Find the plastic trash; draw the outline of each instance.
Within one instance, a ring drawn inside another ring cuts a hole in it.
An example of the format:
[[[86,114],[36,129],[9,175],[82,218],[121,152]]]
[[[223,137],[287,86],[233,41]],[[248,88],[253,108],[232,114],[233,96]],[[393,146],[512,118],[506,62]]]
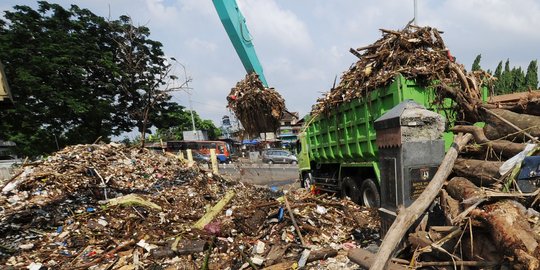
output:
[[[527,144],[524,150],[514,156],[503,163],[499,169],[499,171],[500,175],[504,175],[515,167],[515,165],[521,163],[527,155],[528,153],[534,149],[536,145],[534,144]]]
[[[317,205],[316,208],[316,212],[322,215],[326,214],[327,213],[327,209],[323,206]]]
[[[36,263],[32,262],[28,267],[27,265],[27,269],[32,270],[37,270],[41,269],[42,265],[41,263]]]
[[[300,258],[298,262],[298,268],[306,266],[307,260],[310,254],[310,250],[309,249],[305,249],[302,253]]]
[[[284,208],[282,207],[280,207],[278,211],[278,221],[282,221],[284,217]]]
[[[258,240],[256,245],[255,248],[255,252],[258,254],[260,254],[264,253],[265,247],[265,243],[259,240]]]
[[[218,220],[217,222],[210,223],[204,226],[204,230],[210,234],[213,235],[219,235],[221,232],[221,224]]]

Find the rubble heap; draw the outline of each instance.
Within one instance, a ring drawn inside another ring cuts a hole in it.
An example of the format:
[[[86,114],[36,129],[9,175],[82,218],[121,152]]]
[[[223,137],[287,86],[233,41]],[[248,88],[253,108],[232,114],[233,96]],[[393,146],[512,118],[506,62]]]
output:
[[[313,106],[311,114],[316,115],[324,113],[329,113],[340,104],[358,98],[363,97],[373,90],[390,84],[398,73],[409,79],[413,79],[421,85],[435,87],[441,101],[445,97],[450,97],[463,107],[462,116],[468,120],[476,120],[478,113],[475,108],[477,101],[481,100],[480,89],[487,73],[480,71],[467,74],[463,66],[455,62],[455,58],[450,53],[437,29],[430,27],[421,27],[409,25],[400,31],[381,29],[383,36],[373,44],[359,48],[350,51],[360,59],[342,74],[340,83],[322,97],[318,99],[318,103]],[[456,85],[468,91],[461,93],[453,90]]]
[[[358,248],[349,252],[350,259],[372,269],[381,269],[390,261],[391,269],[401,269],[431,267],[438,269],[453,269],[458,266],[479,269],[540,269],[540,154],[540,112],[537,92],[518,93],[490,98],[486,104],[477,94],[479,80],[475,80],[475,74],[467,74],[455,68],[455,64],[450,61],[451,73],[457,76],[458,84],[450,86],[451,81],[434,86],[462,107],[470,122],[483,122],[483,126],[457,125],[450,129],[456,134],[454,143],[448,152],[436,175],[422,194],[411,206],[402,210],[386,235],[376,256]],[[397,250],[394,258],[389,261],[389,255]],[[435,60],[434,66],[442,63]],[[428,206],[435,207],[428,211]]]
[[[339,256],[333,261],[347,267],[348,260],[343,250],[356,246],[365,247],[378,241],[378,219],[372,210],[362,208],[348,200],[322,196],[315,196],[301,189],[285,195],[282,192],[229,180],[205,171],[194,164],[187,164],[171,154],[166,154],[114,144],[80,145],[69,147],[39,162],[24,165],[18,173],[3,186],[0,201],[0,262],[4,267],[38,269],[43,266],[52,269],[223,269],[229,267],[236,269],[247,266],[294,265],[304,253],[305,263],[320,264],[329,263],[321,259]]]
[[[447,154],[437,173],[441,178],[434,177],[430,184],[436,183],[442,188],[434,189],[427,188],[411,206],[401,211],[398,217],[384,238],[377,255],[358,249],[350,250],[349,257],[354,261],[364,266],[378,269],[387,262],[387,255],[400,246],[391,263],[394,269],[433,267],[437,269],[453,269],[457,266],[472,267],[481,269],[540,269],[540,196],[538,166],[540,159],[540,145],[536,143],[529,144],[487,139],[481,127],[471,126],[457,126],[452,129],[458,133],[469,133],[465,135],[456,137],[455,149],[462,148],[461,152],[454,161],[451,154]],[[421,210],[430,203],[434,210],[429,211]]]
[[[263,84],[256,73],[247,74],[245,78],[237,83],[231,90],[227,98],[229,107],[242,124],[247,134],[257,136],[261,133],[268,132],[274,132],[279,126],[279,122],[285,109],[285,105],[284,100],[278,92],[273,88],[265,88]]]
[[[494,98],[488,103],[482,102],[481,91],[482,85],[490,82],[492,78],[483,71],[467,72],[450,53],[437,29],[429,27],[406,26],[402,31],[381,30],[384,36],[373,44],[350,51],[360,59],[344,73],[339,84],[319,100],[312,110],[312,115],[324,117],[342,103],[368,96],[373,90],[386,86],[399,74],[425,87],[434,88],[437,103],[446,98],[451,98],[458,113],[456,123],[467,123],[484,122],[483,127],[458,125],[451,128],[457,136],[453,145],[448,151],[438,171],[419,198],[410,206],[400,210],[376,254],[360,249],[349,250],[349,258],[362,266],[372,269],[405,269],[416,268],[454,269],[458,266],[479,269],[540,269],[540,160],[540,115],[538,93],[525,94],[516,99],[516,95]]]

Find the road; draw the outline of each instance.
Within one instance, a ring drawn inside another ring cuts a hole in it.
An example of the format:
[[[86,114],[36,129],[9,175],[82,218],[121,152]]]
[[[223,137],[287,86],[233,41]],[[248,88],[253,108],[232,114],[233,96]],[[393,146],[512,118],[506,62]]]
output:
[[[260,163],[234,163],[232,164],[223,164],[219,165],[219,173],[226,176],[239,180],[246,183],[250,183],[258,185],[262,185],[282,187],[282,186],[289,185],[294,183],[299,186],[297,181],[298,177],[298,169],[297,165],[283,164],[272,164],[272,165]]]

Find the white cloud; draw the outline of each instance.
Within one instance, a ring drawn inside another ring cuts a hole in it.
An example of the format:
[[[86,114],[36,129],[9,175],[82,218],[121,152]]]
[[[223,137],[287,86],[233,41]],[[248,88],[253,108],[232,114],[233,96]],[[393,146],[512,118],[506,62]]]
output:
[[[211,3],[211,0],[177,0],[177,5],[181,6],[182,13],[183,12],[190,13],[195,12],[195,14],[203,14],[206,16],[217,16],[213,6]]]
[[[298,16],[289,10],[284,9],[276,4],[275,0],[255,1],[251,1],[243,0],[238,2],[239,7],[247,21],[248,28],[252,34],[256,35],[256,44],[263,42],[268,42],[277,43],[276,46],[290,48],[299,50],[309,48],[313,46],[312,41],[305,24]]]
[[[540,27],[540,2],[533,0],[519,0],[513,1],[491,0],[479,0],[475,1],[461,0],[455,1],[446,1],[446,8],[467,19],[465,20],[474,24],[481,24],[482,28],[487,28],[496,31],[510,33],[516,35],[529,35],[536,38],[540,37],[540,33],[537,28]]]
[[[194,51],[207,53],[210,52],[215,52],[218,46],[214,43],[197,38],[193,38],[187,41],[186,42],[186,46],[187,44],[188,48]]]
[[[162,22],[170,22],[175,20],[178,16],[178,11],[176,7],[177,6],[169,6],[165,4],[163,0],[145,0],[145,2],[147,9],[150,13],[152,20],[154,20]]]
[[[339,76],[357,59],[348,52],[349,49],[371,44],[382,36],[378,28],[396,29],[401,28],[413,17],[413,1],[393,0],[370,1],[366,0],[236,0],[246,20],[269,84],[275,87],[286,100],[289,110],[307,113],[317,98],[331,87],[335,76]],[[49,0],[67,7],[73,2],[101,16],[107,17],[110,9],[112,20],[123,14],[130,14],[135,24],[145,24],[151,29],[151,39],[162,42],[164,52],[184,64],[193,81],[190,86],[194,88],[192,98],[195,109],[204,119],[212,119],[217,125],[223,114],[227,113],[226,96],[235,83],[243,78],[245,71],[222,26],[211,0],[103,0],[83,1]],[[500,60],[510,59],[512,65],[521,65],[524,69],[531,60],[540,59],[540,30],[540,1],[536,0],[418,0],[419,24],[430,25],[444,31],[443,38],[459,61],[469,68],[476,54],[482,54],[481,67],[493,69]],[[4,8],[23,3],[35,7],[36,1],[2,0],[0,6]],[[178,102],[185,106],[189,106],[187,95],[178,91]]]

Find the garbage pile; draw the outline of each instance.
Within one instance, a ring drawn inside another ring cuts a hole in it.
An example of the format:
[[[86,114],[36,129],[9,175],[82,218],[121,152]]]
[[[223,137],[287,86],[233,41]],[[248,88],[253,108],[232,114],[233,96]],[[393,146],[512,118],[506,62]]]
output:
[[[463,143],[462,152],[454,161],[449,153],[445,158],[449,163],[439,168],[438,174],[445,175],[439,180],[432,179],[442,185],[441,189],[426,189],[412,205],[402,210],[385,236],[377,254],[361,249],[349,250],[349,258],[362,266],[372,269],[384,269],[380,266],[388,263],[390,269],[415,269],[429,267],[436,269],[455,269],[455,267],[471,267],[475,269],[540,269],[540,166],[540,145],[536,143],[509,143],[516,144],[506,149],[499,147],[508,143],[503,140],[493,141],[485,139],[482,128],[471,126],[455,126],[454,131],[467,134],[456,138],[456,148]],[[510,158],[503,158],[509,153],[505,150],[514,151],[517,145],[521,146],[522,151]],[[424,210],[421,205],[426,207],[429,203],[431,210]],[[393,258],[381,255],[394,253]]]
[[[375,247],[378,243],[378,218],[374,210],[363,208],[346,199],[340,199],[323,195],[316,196],[302,189],[285,194],[281,191],[247,184],[223,178],[202,169],[195,164],[189,164],[173,155],[114,144],[73,145],[41,161],[24,165],[17,174],[3,186],[0,198],[0,264],[6,269],[131,269],[255,269],[275,265],[286,267],[309,265],[330,265],[342,269],[354,265],[347,259],[345,250],[356,247]]]
[[[383,36],[373,44],[350,50],[359,59],[350,69],[342,74],[340,83],[328,92],[313,106],[311,114],[316,115],[332,112],[338,105],[361,97],[365,97],[372,91],[378,88],[383,87],[391,83],[398,73],[409,79],[415,79],[419,85],[434,87],[437,91],[440,100],[446,97],[450,97],[463,107],[463,118],[469,120],[479,119],[475,107],[476,101],[481,99],[479,88],[487,81],[488,74],[482,71],[467,73],[462,65],[458,64],[446,46],[438,30],[431,27],[421,27],[409,25],[400,31],[381,29]],[[455,86],[463,88],[466,92],[454,91]]]
[[[260,80],[256,73],[247,74],[245,78],[237,83],[231,90],[227,98],[229,107],[241,123],[245,131],[248,135],[257,136],[261,133],[276,131],[279,126],[279,122],[285,109],[285,105],[284,100],[278,92],[273,88],[266,88]]]
[[[383,30],[383,37],[373,44],[353,51],[360,59],[350,70],[343,74],[340,84],[320,100],[312,113],[319,114],[329,111],[338,104],[365,96],[372,90],[385,85],[398,73],[434,88],[439,98],[451,98],[459,109],[457,120],[467,123],[482,122],[477,125],[457,125],[450,128],[456,135],[456,141],[438,170],[439,179],[430,181],[431,189],[426,188],[420,197],[409,207],[399,211],[397,219],[386,235],[378,252],[374,254],[361,249],[352,249],[349,253],[349,258],[362,266],[381,270],[385,264],[390,269],[414,269],[428,267],[439,269],[453,269],[457,267],[482,269],[540,269],[540,132],[540,117],[538,94],[528,93],[515,98],[518,94],[492,98],[486,102],[481,99],[480,87],[491,79],[482,71],[467,73],[450,54],[436,28],[409,26],[401,31]],[[450,154],[460,143],[464,144],[457,157]]]

